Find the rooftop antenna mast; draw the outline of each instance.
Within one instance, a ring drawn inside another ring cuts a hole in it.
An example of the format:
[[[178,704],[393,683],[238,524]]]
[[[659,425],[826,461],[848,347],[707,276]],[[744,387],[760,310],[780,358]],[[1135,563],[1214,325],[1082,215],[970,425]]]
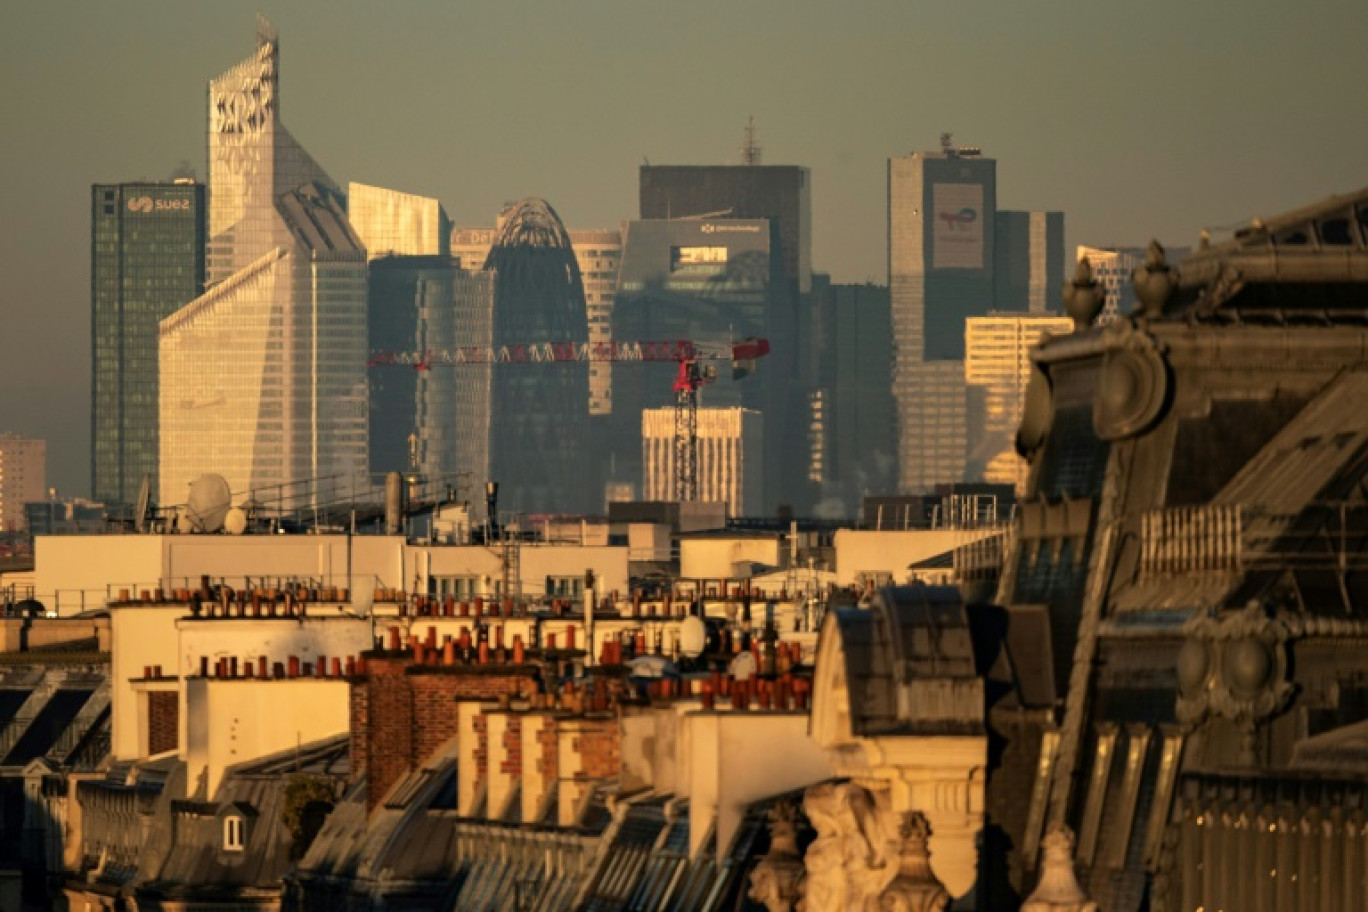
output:
[[[742,164],[752,166],[761,164],[761,149],[756,140],[756,130],[753,115],[748,117],[747,125],[745,129],[744,142],[741,151]]]

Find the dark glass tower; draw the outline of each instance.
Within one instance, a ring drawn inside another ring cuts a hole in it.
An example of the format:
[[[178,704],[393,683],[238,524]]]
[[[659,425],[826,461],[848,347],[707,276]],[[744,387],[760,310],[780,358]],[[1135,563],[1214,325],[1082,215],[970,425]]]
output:
[[[490,403],[490,477],[500,483],[500,504],[517,513],[577,513],[590,511],[598,501],[588,445],[588,367],[586,362],[495,367],[492,375]],[[542,199],[524,199],[505,212],[500,230],[484,268],[494,273],[493,346],[539,343],[586,343],[589,334],[583,280],[569,238],[556,212]]]
[[[106,503],[133,503],[144,477],[150,474],[157,491],[159,438],[158,323],[201,294],[205,283],[205,186],[185,179],[170,183],[134,183],[92,186],[92,414],[91,496]]]
[[[771,353],[753,381],[752,391],[747,395],[749,407],[762,410],[765,435],[765,504],[767,512],[783,505],[808,510],[813,490],[807,481],[806,428],[811,384],[797,374],[800,358],[800,305],[811,289],[811,176],[808,168],[795,165],[644,165],[639,172],[640,219],[690,222],[767,219],[774,267],[765,301],[764,325],[759,331],[771,341]]]

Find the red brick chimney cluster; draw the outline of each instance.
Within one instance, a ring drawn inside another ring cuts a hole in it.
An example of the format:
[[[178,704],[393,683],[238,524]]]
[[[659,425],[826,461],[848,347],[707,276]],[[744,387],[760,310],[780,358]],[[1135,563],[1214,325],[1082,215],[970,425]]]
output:
[[[365,673],[367,659],[363,656],[350,655],[346,657],[319,655],[314,662],[304,661],[298,656],[290,655],[284,662],[271,660],[268,656],[243,657],[240,664],[237,656],[215,659],[211,667],[209,656],[201,655],[199,659],[199,677],[227,679],[262,679],[335,678],[350,677]]]
[[[368,654],[363,670],[351,684],[351,752],[353,776],[368,775],[368,807],[373,807],[406,771],[419,765],[458,732],[457,700],[494,701],[501,697],[535,693],[540,671],[533,666],[510,666],[480,669],[436,666],[416,662],[412,651]]]

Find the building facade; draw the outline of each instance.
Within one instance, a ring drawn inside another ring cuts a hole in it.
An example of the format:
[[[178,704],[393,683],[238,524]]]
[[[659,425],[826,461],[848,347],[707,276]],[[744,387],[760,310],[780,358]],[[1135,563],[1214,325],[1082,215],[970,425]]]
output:
[[[1071,318],[1044,314],[995,313],[984,317],[970,317],[966,323],[965,378],[973,405],[970,410],[976,417],[969,443],[967,474],[970,480],[1012,485],[1021,491],[1024,487],[1029,466],[1016,452],[1014,438],[1025,401],[1025,392],[1033,370],[1029,352],[1047,335],[1065,335],[1073,330]]]
[[[490,399],[489,467],[491,478],[501,484],[500,504],[516,513],[545,513],[586,512],[597,502],[593,484],[584,484],[594,469],[588,450],[588,365],[581,362],[510,366],[491,370]],[[588,330],[584,285],[570,239],[558,215],[545,200],[529,198],[512,205],[505,213],[483,268],[493,276],[492,344],[496,347],[548,342],[586,342]]]
[[[92,336],[91,487],[94,498],[110,504],[133,504],[144,479],[150,477],[156,491],[159,460],[159,419],[158,322],[203,293],[205,278],[206,208],[205,187],[185,178],[169,183],[130,183],[92,186],[91,309]]]
[[[753,410],[732,408],[699,408],[697,415],[697,499],[704,502],[724,502],[729,516],[759,516],[763,500],[763,439],[762,416]],[[668,501],[674,498],[675,454],[675,407],[646,409],[640,414],[644,472],[644,501]]]
[[[439,200],[370,185],[350,181],[347,193],[347,213],[352,226],[371,259],[387,256],[446,256],[449,252],[451,224]]]
[[[25,503],[46,500],[46,481],[45,470],[46,440],[27,438],[14,434],[0,434],[0,532],[15,532],[25,528]]]
[[[1059,293],[1065,278],[1064,213],[1055,211],[998,211],[995,219],[994,310],[1036,313],[1056,312]]]
[[[348,222],[342,193],[279,122],[278,41],[272,26],[260,19],[255,54],[209,83],[210,216],[208,258],[209,290],[163,321],[160,328],[161,503],[181,504],[189,484],[206,471],[223,475],[235,493],[277,490],[323,476],[363,478],[367,467],[366,251]]]
[[[703,346],[725,346],[736,339],[764,334],[775,262],[770,223],[760,219],[639,220],[626,225],[620,284],[612,318],[612,338],[619,341],[688,340]],[[607,485],[630,485],[643,492],[646,484],[641,435],[643,410],[672,405],[677,363],[612,363],[616,401],[602,436]],[[757,365],[756,376],[734,379],[723,362],[715,380],[700,391],[700,403],[712,407],[744,407],[763,413],[768,391],[763,381],[774,368],[768,357]]]
[[[743,149],[743,165],[643,165],[639,180],[640,219],[703,222],[724,226],[728,220],[765,220],[770,228],[769,246],[774,255],[761,328],[754,333],[770,340],[771,352],[746,405],[763,411],[766,439],[767,512],[782,504],[807,509],[814,486],[808,479],[808,426],[812,404],[810,383],[793,382],[802,361],[802,310],[811,290],[811,171],[799,165],[758,165],[755,148]]]
[[[585,301],[588,324],[588,340],[592,346],[610,342],[613,305],[617,291],[623,244],[621,231],[605,229],[568,230],[568,236],[580,273],[585,292]],[[450,234],[452,256],[467,270],[476,271],[483,268],[498,232],[509,214],[501,213],[494,228],[454,228]],[[594,362],[589,364],[589,415],[604,416],[612,413],[613,407],[611,365],[605,362]]]
[[[804,351],[808,361],[799,374],[812,380],[809,432],[809,478],[820,490],[817,507],[822,516],[856,517],[863,497],[895,491],[897,480],[896,420],[891,388],[892,354],[889,291],[885,285],[831,283],[827,275],[815,274],[813,280],[810,325],[803,335],[810,340]]]
[[[996,163],[972,150],[958,150],[948,146],[940,152],[915,152],[888,160],[888,253],[893,345],[893,391],[898,416],[899,490],[910,493],[931,490],[936,484],[962,480],[967,416],[963,382],[964,320],[988,312],[994,302]]]

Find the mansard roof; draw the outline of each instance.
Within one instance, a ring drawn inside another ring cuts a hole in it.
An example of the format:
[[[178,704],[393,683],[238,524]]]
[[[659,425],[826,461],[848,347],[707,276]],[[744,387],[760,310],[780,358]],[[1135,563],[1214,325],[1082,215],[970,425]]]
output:
[[[1166,313],[1194,320],[1225,322],[1290,323],[1368,323],[1368,298],[1364,283],[1368,281],[1368,187],[1355,193],[1333,196],[1314,204],[1266,219],[1255,219],[1226,242],[1212,245],[1205,241],[1178,269],[1179,288]]]

